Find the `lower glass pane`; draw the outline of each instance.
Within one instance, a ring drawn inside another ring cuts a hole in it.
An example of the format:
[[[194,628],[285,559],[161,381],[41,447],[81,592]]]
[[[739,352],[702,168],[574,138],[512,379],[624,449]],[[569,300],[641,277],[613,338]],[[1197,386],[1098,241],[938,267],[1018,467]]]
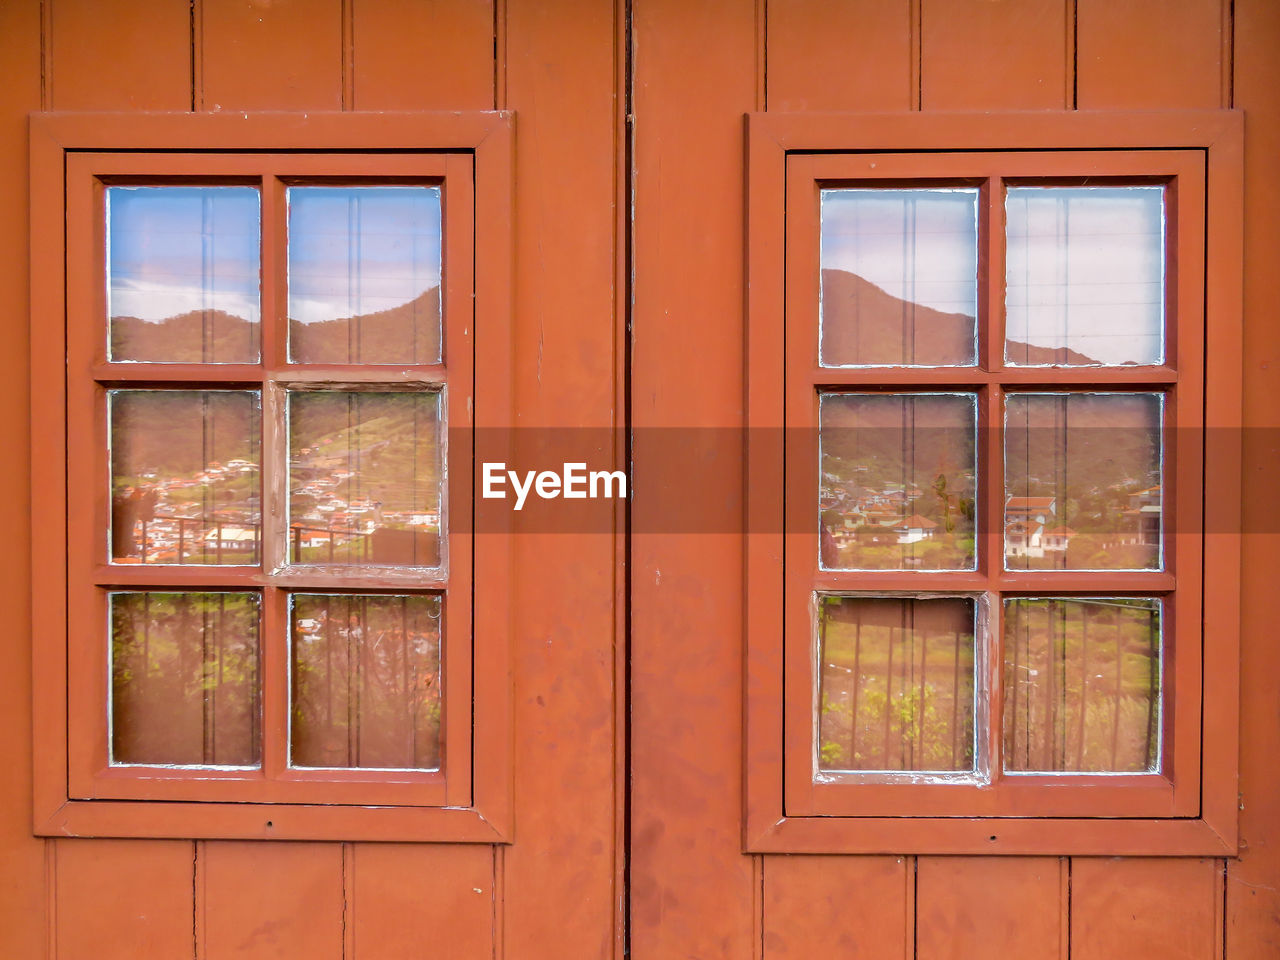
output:
[[[820,675],[818,769],[824,771],[901,771],[966,772],[975,769],[974,732],[975,602],[967,598],[828,597],[822,597],[819,606]]]
[[[256,766],[260,763],[259,650],[259,597],[254,593],[116,592],[109,595],[111,630],[111,685],[110,728],[111,762],[118,764],[226,766]]]
[[[1011,772],[1158,772],[1161,743],[1161,604],[1154,598],[1050,597],[1008,599],[1005,603],[1004,640],[1004,769]]]
[[[439,595],[400,596],[295,594],[291,604],[291,766],[300,767],[439,770],[442,750],[441,631],[442,601]]]

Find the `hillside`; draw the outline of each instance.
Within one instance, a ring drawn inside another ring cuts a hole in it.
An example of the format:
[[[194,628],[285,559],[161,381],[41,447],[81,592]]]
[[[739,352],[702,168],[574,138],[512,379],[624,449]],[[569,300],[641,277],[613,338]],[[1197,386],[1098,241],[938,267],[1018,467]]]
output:
[[[289,319],[291,357],[295,362],[405,364],[438,362],[441,348],[440,287],[430,287],[412,301],[384,311],[309,323]],[[111,319],[111,354],[114,360],[186,363],[257,363],[260,324],[217,310],[189,312],[153,322],[130,316],[118,316]]]
[[[130,316],[116,316],[111,319],[111,355],[114,360],[186,363],[256,363],[258,359],[259,324],[219,310],[190,312],[170,317],[162,321],[149,321]]]
[[[291,358],[298,362],[401,364],[437,362],[440,358],[441,340],[440,288],[430,287],[414,300],[388,310],[325,321],[305,323],[290,318]]]
[[[840,269],[822,270],[823,324],[823,362],[829,365],[878,364],[907,362],[928,366],[961,365],[972,363],[974,318],[960,313],[948,313],[897,298],[861,277]],[[1076,351],[1008,341],[1007,354],[1021,364],[1096,364],[1095,360]]]

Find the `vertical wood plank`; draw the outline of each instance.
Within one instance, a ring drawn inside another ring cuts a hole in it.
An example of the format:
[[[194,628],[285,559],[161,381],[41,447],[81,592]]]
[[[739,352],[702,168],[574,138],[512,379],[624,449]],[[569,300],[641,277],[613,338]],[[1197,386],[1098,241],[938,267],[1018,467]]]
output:
[[[1263,960],[1280,956],[1280,792],[1275,757],[1280,756],[1280,725],[1276,719],[1275,677],[1280,677],[1280,646],[1274,642],[1274,625],[1280,618],[1280,592],[1275,591],[1273,572],[1280,564],[1280,505],[1274,497],[1245,496],[1242,569],[1240,859],[1228,861],[1226,900],[1226,956],[1232,960]],[[1273,478],[1280,476],[1280,444],[1275,443],[1280,425],[1280,325],[1274,322],[1273,304],[1280,302],[1280,272],[1274,268],[1276,250],[1280,249],[1280,55],[1280,5],[1270,0],[1235,0],[1235,105],[1247,112],[1245,144],[1245,314],[1243,387],[1245,400],[1244,471],[1247,485],[1275,487]]]
[[[1082,109],[1127,108],[1218,108],[1222,101],[1222,9],[1220,0],[1078,0],[1077,72],[1078,106]]]
[[[360,110],[476,110],[493,108],[494,65],[492,0],[381,0],[372,3],[355,1],[353,10],[354,58],[354,108]]]
[[[778,111],[829,110],[904,110],[913,107],[912,6],[910,0],[851,0],[836,4],[820,0],[769,0],[767,7],[767,108]]]
[[[1057,858],[951,857],[920,857],[917,862],[917,933],[916,956],[921,960],[986,960],[991,957],[1017,956],[1022,960],[1061,960],[1065,955],[1066,931],[1063,927],[1066,878],[1065,864]]]
[[[901,857],[764,856],[763,953],[765,960],[858,957],[872,957],[882,960],[912,957],[910,918],[914,884],[908,859]]]
[[[545,0],[504,5],[505,105],[517,113],[514,393],[520,423],[554,428],[517,431],[521,458],[551,458],[552,435],[617,426],[615,364],[620,351],[615,287],[617,142],[614,87],[616,29],[613,3]],[[518,840],[503,852],[503,949],[508,957],[605,957],[612,950],[619,891],[615,887],[617,792],[626,787],[615,779],[616,713],[615,663],[624,640],[615,634],[614,588],[616,545],[605,510],[594,530],[556,533],[517,524],[513,544],[514,608],[520,612],[514,657],[515,815]],[[594,455],[608,463],[608,450]]]
[[[0,674],[0,767],[9,772],[4,803],[0,804],[0,951],[11,957],[43,957],[48,933],[46,919],[45,842],[31,836],[31,669],[29,473],[29,406],[28,321],[29,307],[27,114],[42,108],[41,6],[37,0],[0,3],[0,224],[0,312],[0,447],[6,451],[7,468],[0,472],[0,520],[9,534],[9,547],[0,558],[0,573],[9,596],[0,648],[6,668]]]
[[[1219,917],[1221,863],[1215,860],[1146,858],[1121,860],[1078,858],[1072,862],[1070,935],[1072,960],[1205,960],[1216,957],[1222,941]]]
[[[417,960],[427,954],[434,960],[469,960],[493,957],[493,876],[494,850],[491,846],[463,845],[452,846],[385,844],[353,844],[348,880],[350,937],[353,950],[344,960]]]
[[[60,840],[56,842],[57,960],[133,960],[140,957],[189,957],[193,951],[193,843],[181,841],[117,840]]]
[[[201,0],[200,9],[201,101],[205,110],[252,110],[341,109],[342,103],[342,0]]]
[[[1069,30],[1066,0],[924,0],[921,10],[921,93],[923,109],[951,110],[974,109],[1060,109],[1071,106],[1067,57]]]
[[[218,841],[201,844],[197,872],[197,926],[201,933],[198,956],[202,960],[221,960],[224,956],[247,960],[341,960],[343,951],[344,893],[342,848],[340,844],[237,842]]]
[[[191,106],[191,8],[184,0],[142,4],[128,0],[59,0],[52,4],[52,27],[53,105],[58,110],[148,109],[159,110],[188,110]]]
[[[741,853],[742,560],[741,514],[741,441],[727,438],[743,424],[743,238],[744,112],[753,109],[757,93],[755,5],[749,0],[652,0],[633,7],[635,129],[631,421],[636,437],[632,510],[632,857],[632,950],[637,958],[753,956],[753,861]],[[670,516],[698,516],[710,534],[671,532]],[[705,443],[663,441],[664,428],[700,428]]]

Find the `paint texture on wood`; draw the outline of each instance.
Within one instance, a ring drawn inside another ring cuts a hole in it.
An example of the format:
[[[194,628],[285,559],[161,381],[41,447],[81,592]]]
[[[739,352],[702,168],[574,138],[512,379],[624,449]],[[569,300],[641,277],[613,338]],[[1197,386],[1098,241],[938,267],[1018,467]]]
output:
[[[492,0],[380,0],[376,2],[355,2],[351,12],[352,108],[359,110],[425,110],[492,109],[495,76]]]
[[[916,957],[920,960],[984,960],[991,957],[1015,956],[1029,960],[1062,960],[1066,946],[1065,913],[1067,878],[1065,863],[1057,858],[969,858],[925,857],[917,858]]]
[[[274,844],[265,848],[260,843],[213,841],[199,844],[196,878],[196,927],[200,960],[217,960],[226,956],[256,960],[341,960],[343,953],[343,926],[345,922],[343,852],[340,844]]]
[[[910,0],[852,0],[836,4],[821,0],[770,0],[767,7],[767,109],[781,111],[824,110],[903,110],[915,107],[916,39],[912,31],[913,12]]]
[[[494,927],[494,847],[463,845],[358,844],[347,850],[347,921],[352,957],[373,960],[417,960],[425,954],[440,960],[466,960],[492,956]]]
[[[189,110],[191,105],[191,9],[183,2],[141,3],[124,0],[60,0],[52,5],[52,71],[53,106],[59,110]]]
[[[763,955],[766,960],[806,960],[813,957],[874,957],[886,960],[912,957],[911,927],[915,863],[908,857],[841,857],[769,855],[763,858]]]
[[[341,108],[344,70],[342,0],[202,0],[197,4],[198,108],[206,110],[335,110]]]
[[[192,897],[195,850],[191,842],[178,841],[84,840],[56,840],[56,943],[58,960],[132,960],[143,957],[189,957],[193,948]]]
[[[921,14],[921,97],[924,110],[992,109],[1059,109],[1071,106],[1068,56],[1071,36],[1067,20],[1068,4],[1061,0],[954,0],[945,3],[924,2]]]
[[[1280,544],[1280,505],[1274,497],[1245,495],[1243,499],[1245,536],[1243,546],[1241,694],[1240,858],[1227,863],[1225,956],[1233,960],[1264,960],[1280,956],[1280,799],[1275,758],[1280,755],[1280,722],[1277,718],[1275,682],[1280,675],[1280,646],[1274,642],[1274,625],[1280,617],[1280,594],[1272,587]],[[1268,484],[1280,473],[1280,447],[1274,441],[1280,413],[1280,326],[1274,322],[1273,305],[1280,300],[1280,273],[1274,269],[1274,251],[1280,248],[1280,51],[1280,5],[1270,0],[1235,0],[1235,106],[1246,111],[1245,168],[1246,201],[1244,286],[1245,298],[1245,451],[1244,473],[1246,490]]]
[[[1077,28],[1077,106],[1081,109],[1134,108],[1216,108],[1222,105],[1223,14],[1220,0],[1079,0]]]
[[[1114,960],[1119,957],[1142,960],[1214,960],[1221,945],[1221,862],[1207,859],[1112,859],[1077,858],[1072,862],[1071,891],[1071,960]]]

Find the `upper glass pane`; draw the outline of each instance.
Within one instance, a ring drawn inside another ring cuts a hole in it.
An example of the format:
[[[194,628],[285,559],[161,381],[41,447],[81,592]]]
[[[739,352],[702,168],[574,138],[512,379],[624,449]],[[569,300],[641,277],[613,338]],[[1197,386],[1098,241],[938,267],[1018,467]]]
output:
[[[1159,569],[1162,564],[1162,394],[1144,393],[1098,393],[1012,394],[1007,397],[1005,431],[1006,498],[1004,524],[1005,564],[1007,569]]]
[[[974,528],[976,396],[972,394],[884,394],[828,393],[821,396],[819,438],[821,471],[819,484],[820,560],[823,570],[974,569]]]
[[[1164,361],[1165,265],[1164,188],[1159,185],[1118,187],[1012,187],[1007,192],[1006,315],[1006,362],[1015,365],[1098,365],[1157,364]]]
[[[976,363],[977,259],[977,188],[887,189],[842,188],[821,190],[821,228],[820,361],[823,366],[968,366]]]
[[[1004,770],[1011,772],[1158,772],[1161,743],[1161,603],[1153,598],[1081,597],[1007,598],[1004,621]]]
[[[258,391],[136,390],[109,390],[111,485],[110,553],[113,563],[254,565],[259,562],[261,533],[260,462],[261,411]]]
[[[115,186],[106,189],[109,358],[113,361],[137,361],[179,363],[255,363],[259,360],[260,298],[260,202],[257,188],[241,186]]]
[[[817,766],[820,771],[966,772],[975,770],[974,727],[975,627],[974,600],[964,598],[825,597],[820,599],[818,628],[820,673]]]
[[[441,534],[442,484],[444,470],[440,396],[433,392],[298,391],[288,394],[289,442],[289,558],[292,563],[400,565],[422,567],[439,567],[442,556]]]
[[[294,362],[349,364],[421,364],[441,361],[441,192],[439,186],[398,186],[301,186],[288,189],[289,224],[288,271],[289,358]]]

